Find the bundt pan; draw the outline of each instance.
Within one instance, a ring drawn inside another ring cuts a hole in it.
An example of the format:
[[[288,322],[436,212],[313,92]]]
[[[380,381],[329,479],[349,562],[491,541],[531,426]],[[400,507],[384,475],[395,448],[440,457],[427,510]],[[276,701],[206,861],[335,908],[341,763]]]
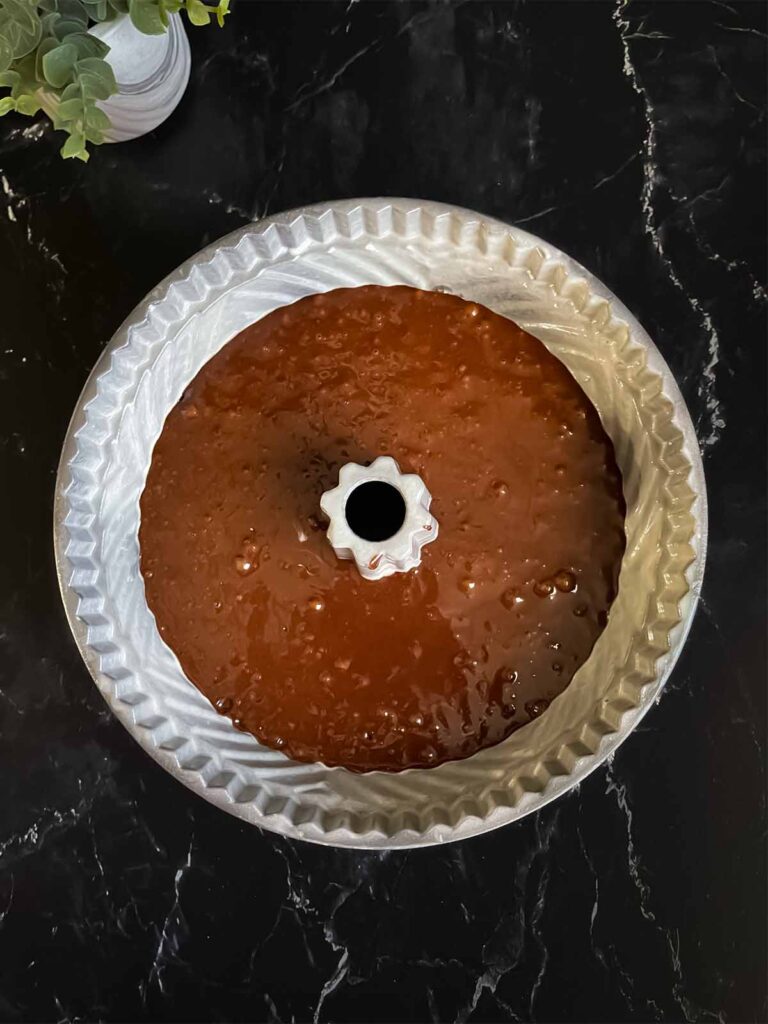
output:
[[[699,594],[706,552],[706,496],[701,460],[687,407],[664,360],[642,327],[608,289],[565,254],[527,232],[466,210],[430,202],[401,199],[364,199],[321,204],[277,215],[239,229],[193,257],[156,287],[119,328],[96,365],[78,402],[63,448],[55,490],[55,551],[62,596],[73,634],[96,684],[114,713],[143,748],[171,774],[210,802],[253,824],[285,835],[324,844],[362,848],[414,847],[462,839],[510,823],[546,804],[578,783],[623,743],[660,694],[685,641]],[[166,416],[202,365],[241,329],[275,309],[310,294],[363,284],[404,285],[455,293],[510,318],[543,342],[565,364],[593,402],[613,443],[625,485],[627,543],[616,601],[596,646],[569,686],[541,716],[496,746],[435,768],[359,774],[318,764],[299,764],[234,728],[193,686],[162,639],[147,604],[139,564],[139,504],[153,450]]]

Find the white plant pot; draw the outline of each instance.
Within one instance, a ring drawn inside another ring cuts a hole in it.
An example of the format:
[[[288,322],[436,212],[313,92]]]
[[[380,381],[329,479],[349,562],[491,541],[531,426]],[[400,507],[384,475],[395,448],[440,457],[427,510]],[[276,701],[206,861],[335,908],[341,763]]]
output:
[[[110,118],[113,126],[105,141],[120,142],[137,138],[153,130],[169,117],[180,101],[189,81],[191,61],[189,44],[180,15],[171,15],[168,31],[162,35],[145,35],[137,30],[128,16],[123,15],[113,21],[90,27],[89,32],[111,47],[106,59],[113,68],[119,92],[99,105]]]

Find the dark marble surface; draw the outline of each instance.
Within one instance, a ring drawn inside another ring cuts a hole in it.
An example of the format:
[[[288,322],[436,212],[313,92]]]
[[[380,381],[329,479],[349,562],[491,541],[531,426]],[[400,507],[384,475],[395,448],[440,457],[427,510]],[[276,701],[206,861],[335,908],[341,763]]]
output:
[[[766,1015],[765,618],[765,6],[757,3],[265,3],[241,1],[224,30],[195,30],[191,87],[171,120],[145,140],[101,149],[87,166],[60,162],[51,129],[10,117],[0,123],[0,516],[4,535],[0,596],[0,1017],[7,1020],[765,1021]],[[678,377],[698,428],[710,487],[711,535],[705,595],[687,646],[661,701],[612,761],[569,796],[515,826],[463,844],[423,851],[361,854],[292,843],[241,824],[192,795],[146,757],[106,710],[70,639],[55,584],[50,537],[55,466],[69,416],[89,369],[117,325],[149,288],[198,248],[254,216],[320,199],[376,194],[409,195],[459,203],[525,226],[572,253],[616,291],[648,328]]]

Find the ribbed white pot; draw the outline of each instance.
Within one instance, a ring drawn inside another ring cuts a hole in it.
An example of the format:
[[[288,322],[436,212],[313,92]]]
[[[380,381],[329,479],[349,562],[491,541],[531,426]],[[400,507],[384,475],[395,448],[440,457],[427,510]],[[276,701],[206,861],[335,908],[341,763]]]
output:
[[[180,15],[171,15],[168,31],[162,35],[146,35],[137,30],[127,15],[92,27],[88,31],[111,47],[106,59],[112,68],[120,91],[99,105],[110,117],[113,126],[105,141],[120,142],[140,137],[152,131],[168,118],[180,101],[189,81],[191,61],[189,44]]]

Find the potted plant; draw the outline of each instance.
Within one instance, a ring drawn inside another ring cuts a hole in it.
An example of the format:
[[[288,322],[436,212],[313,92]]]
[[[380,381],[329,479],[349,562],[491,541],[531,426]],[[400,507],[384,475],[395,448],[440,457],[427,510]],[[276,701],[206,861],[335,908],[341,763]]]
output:
[[[0,115],[13,111],[32,117],[41,109],[50,117],[55,128],[68,134],[60,153],[65,158],[89,159],[87,144],[121,141],[150,132],[174,110],[187,86],[190,65],[189,46],[178,15],[184,11],[192,25],[208,25],[214,17],[221,26],[228,11],[229,0],[208,3],[203,0],[0,0],[0,86],[11,90],[0,98]]]

